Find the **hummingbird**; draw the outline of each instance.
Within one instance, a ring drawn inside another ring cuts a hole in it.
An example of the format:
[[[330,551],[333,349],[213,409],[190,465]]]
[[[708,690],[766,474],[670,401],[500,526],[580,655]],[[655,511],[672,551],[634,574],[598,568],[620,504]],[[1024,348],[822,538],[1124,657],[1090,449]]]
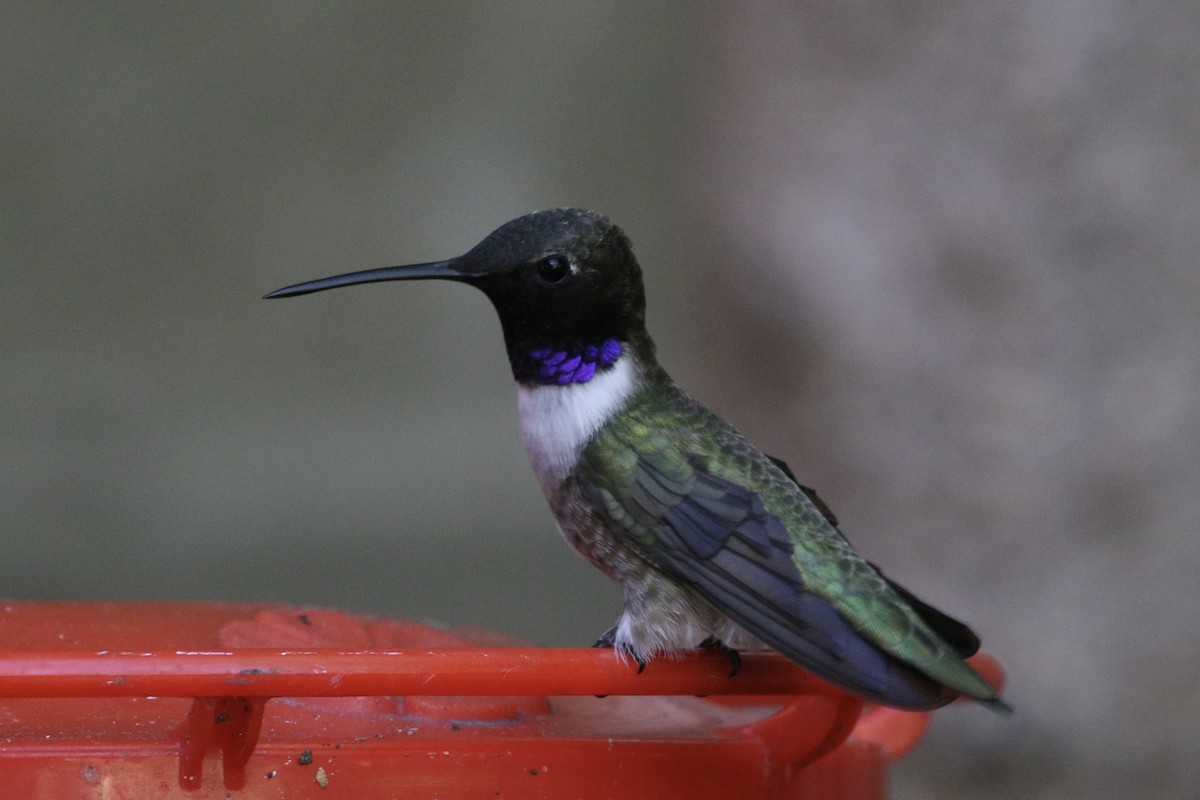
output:
[[[645,322],[645,297],[641,269],[626,234],[605,216],[583,209],[561,208],[530,213],[502,225],[463,255],[442,261],[359,271],[292,285],[267,294],[266,298],[288,297],[370,282],[440,279],[473,285],[487,296],[497,312],[517,392],[524,447],[560,531],[570,545],[622,588],[623,610],[615,625],[595,642],[637,662],[639,671],[655,656],[703,646],[725,651],[736,674],[740,651],[770,648],[831,683],[872,702],[905,709],[933,709],[963,694],[1001,711],[1009,707],[965,659],[979,649],[979,639],[967,626],[918,599],[857,553],[842,534],[835,516],[812,489],[799,483],[786,463],[765,453],[678,387],[657,360]]]

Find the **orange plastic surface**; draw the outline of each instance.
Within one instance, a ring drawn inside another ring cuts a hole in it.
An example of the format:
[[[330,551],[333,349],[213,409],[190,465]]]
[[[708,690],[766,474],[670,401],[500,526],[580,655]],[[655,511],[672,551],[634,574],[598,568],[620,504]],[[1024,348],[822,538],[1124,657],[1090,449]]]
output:
[[[887,763],[906,754],[921,736],[929,715],[869,707],[776,656],[746,654],[740,674],[730,679],[726,657],[711,651],[652,661],[641,675],[605,650],[510,647],[496,635],[475,631],[449,632],[410,623],[324,611],[260,605],[149,603],[7,603],[0,609],[0,798],[362,798],[696,798],[763,797],[884,798]]]

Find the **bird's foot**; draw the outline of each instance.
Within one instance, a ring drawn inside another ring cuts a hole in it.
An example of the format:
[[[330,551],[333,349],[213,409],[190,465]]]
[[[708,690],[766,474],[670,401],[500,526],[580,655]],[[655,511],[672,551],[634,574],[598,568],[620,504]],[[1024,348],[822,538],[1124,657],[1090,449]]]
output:
[[[616,641],[617,630],[617,626],[614,626],[600,636],[592,646],[596,648],[611,648],[618,652],[619,656],[631,658],[638,666],[637,674],[641,674],[644,670],[648,661],[632,649],[629,644],[618,645]]]
[[[739,673],[742,665],[740,654],[736,649],[730,647],[715,636],[710,636],[698,645],[700,648],[717,650],[725,655],[730,662],[731,670],[728,677],[734,677]]]
[[[595,648],[611,648],[615,646],[617,627],[618,626],[614,625],[598,638],[592,646]]]

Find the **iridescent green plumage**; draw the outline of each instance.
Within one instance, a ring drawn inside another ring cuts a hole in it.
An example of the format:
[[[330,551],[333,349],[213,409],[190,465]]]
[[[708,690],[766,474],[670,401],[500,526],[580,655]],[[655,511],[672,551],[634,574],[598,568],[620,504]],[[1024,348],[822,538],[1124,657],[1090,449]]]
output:
[[[779,466],[720,419],[665,380],[651,382],[598,431],[584,450],[574,478],[617,536],[670,579],[681,582],[759,640],[805,664],[832,681],[881,700],[916,706],[903,698],[930,692],[929,681],[953,691],[932,694],[927,702],[935,706],[959,692],[999,705],[995,691],[962,659],[970,653],[958,652],[924,620],[918,610],[881,573],[857,554],[805,491]],[[870,664],[853,663],[873,648],[883,657]],[[944,627],[958,624],[922,604]],[[903,697],[893,696],[896,680],[904,685]],[[964,632],[959,639],[974,644],[974,637]]]

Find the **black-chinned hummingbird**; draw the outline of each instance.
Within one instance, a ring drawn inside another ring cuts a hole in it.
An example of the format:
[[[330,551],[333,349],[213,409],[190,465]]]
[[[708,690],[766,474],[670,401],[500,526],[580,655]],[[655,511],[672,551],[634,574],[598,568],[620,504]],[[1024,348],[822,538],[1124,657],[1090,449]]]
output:
[[[874,702],[907,709],[935,709],[962,693],[1000,710],[1008,707],[995,691],[964,659],[978,650],[979,640],[966,626],[920,601],[855,552],[816,493],[797,482],[785,464],[755,447],[732,427],[679,389],[658,362],[645,324],[642,273],[626,234],[604,216],[578,208],[535,212],[504,224],[464,255],[444,261],[361,271],[293,285],[265,295],[275,299],[368,282],[439,278],[471,284],[485,293],[498,313],[517,392],[524,443],[534,471],[564,538],[584,557],[621,586],[625,608],[615,626],[597,641],[644,664],[657,654],[705,645],[725,649],[737,670],[738,650],[769,647],[827,680]]]

